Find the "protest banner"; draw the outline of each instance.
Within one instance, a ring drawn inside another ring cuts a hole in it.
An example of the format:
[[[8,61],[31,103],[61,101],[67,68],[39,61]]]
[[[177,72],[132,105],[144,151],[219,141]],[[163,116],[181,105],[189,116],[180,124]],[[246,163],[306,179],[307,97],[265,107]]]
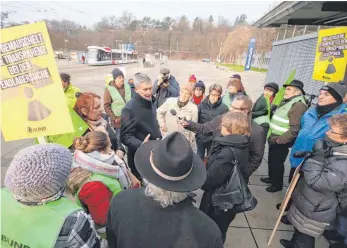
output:
[[[55,60],[55,56],[51,44],[45,22],[37,22],[37,23],[1,29],[1,43],[0,47],[1,55],[1,127],[4,138],[7,141],[15,140],[73,132],[74,130],[64,94]]]
[[[323,29],[319,31],[317,42],[316,53],[313,73],[312,75],[312,79],[326,82],[335,83],[339,82],[344,80],[347,63],[347,27],[338,27],[340,28]]]

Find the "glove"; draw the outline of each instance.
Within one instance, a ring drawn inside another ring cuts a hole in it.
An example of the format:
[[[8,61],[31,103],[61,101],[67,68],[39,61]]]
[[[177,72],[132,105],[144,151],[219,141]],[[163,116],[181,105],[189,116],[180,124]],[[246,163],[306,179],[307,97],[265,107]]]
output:
[[[312,158],[313,159],[320,162],[324,162],[326,157],[330,154],[331,148],[330,148],[325,144],[324,140],[317,140],[315,144],[314,143]]]

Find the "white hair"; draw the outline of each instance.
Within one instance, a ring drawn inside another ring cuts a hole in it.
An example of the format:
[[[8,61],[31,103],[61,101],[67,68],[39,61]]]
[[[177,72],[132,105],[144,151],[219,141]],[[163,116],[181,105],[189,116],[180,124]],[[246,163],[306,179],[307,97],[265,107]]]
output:
[[[176,203],[178,203],[182,201],[187,198],[187,193],[175,192],[170,191],[163,189],[160,188],[150,183],[146,180],[144,178],[144,184],[146,184],[145,193],[147,197],[151,197],[152,198],[159,203],[164,208],[165,208]]]
[[[136,89],[141,83],[152,84],[152,82],[149,76],[143,73],[136,73],[134,79],[134,85]]]

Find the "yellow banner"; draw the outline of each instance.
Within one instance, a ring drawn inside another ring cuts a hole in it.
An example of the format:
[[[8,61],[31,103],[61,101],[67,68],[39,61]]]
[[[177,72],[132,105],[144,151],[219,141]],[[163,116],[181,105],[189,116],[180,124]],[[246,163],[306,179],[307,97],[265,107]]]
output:
[[[1,127],[3,135],[6,141],[16,140],[41,136],[53,135],[65,133],[70,133],[74,131],[56,64],[54,54],[45,22],[39,22],[37,23],[1,29],[1,44],[0,48],[1,54]]]
[[[347,27],[338,28],[324,29],[319,31],[317,43],[316,54],[313,74],[312,78],[315,80],[320,80],[320,81],[337,83],[344,79],[347,63]]]

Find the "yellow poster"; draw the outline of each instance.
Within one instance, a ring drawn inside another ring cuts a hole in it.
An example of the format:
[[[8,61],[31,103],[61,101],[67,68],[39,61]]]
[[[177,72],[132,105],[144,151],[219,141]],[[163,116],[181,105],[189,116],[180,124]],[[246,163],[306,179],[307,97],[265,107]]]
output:
[[[332,82],[336,83],[342,81],[344,78],[347,65],[347,27],[338,28],[324,29],[319,31],[317,43],[316,54],[313,74],[312,78],[315,80],[318,80],[326,82]]]
[[[4,138],[7,141],[73,132],[73,126],[66,102],[55,60],[53,51],[45,22],[39,22],[37,23],[1,29],[1,45],[0,45],[1,57],[1,127]]]

